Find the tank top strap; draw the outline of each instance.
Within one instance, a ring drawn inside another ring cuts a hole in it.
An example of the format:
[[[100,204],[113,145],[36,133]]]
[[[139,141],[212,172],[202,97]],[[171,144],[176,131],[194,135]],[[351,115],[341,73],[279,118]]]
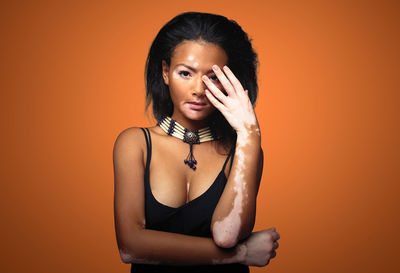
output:
[[[152,146],[150,133],[148,129],[149,128],[141,128],[145,136],[147,151],[147,157],[145,169],[147,173],[150,163],[152,152]]]
[[[227,162],[228,162],[230,157],[232,156],[232,159],[230,163],[230,169],[232,166],[233,159],[235,147],[235,143],[234,143],[231,148],[229,153],[224,163],[222,170],[224,173],[225,169],[225,166],[226,168]]]
[[[232,147],[232,152],[231,156],[232,156],[230,164],[230,168],[231,170],[232,166],[234,158],[236,145],[236,140],[235,140]]]

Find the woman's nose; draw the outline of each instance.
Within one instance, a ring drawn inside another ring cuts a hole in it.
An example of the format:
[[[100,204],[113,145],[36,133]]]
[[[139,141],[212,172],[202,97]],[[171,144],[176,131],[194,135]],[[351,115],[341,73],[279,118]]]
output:
[[[205,94],[205,88],[206,88],[205,84],[202,79],[202,75],[200,75],[194,79],[193,94],[197,95],[201,95],[201,96]]]

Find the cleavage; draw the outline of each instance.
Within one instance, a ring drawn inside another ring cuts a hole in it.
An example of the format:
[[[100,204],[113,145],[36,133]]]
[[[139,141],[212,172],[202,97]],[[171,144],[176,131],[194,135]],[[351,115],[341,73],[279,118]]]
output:
[[[193,153],[198,163],[196,170],[191,169],[188,165],[184,164],[184,160],[187,156],[189,151],[189,145],[178,139],[171,138],[170,136],[162,137],[155,136],[154,139],[149,171],[149,182],[151,191],[154,198],[160,203],[166,206],[177,208],[199,197],[210,188],[221,171],[228,154],[219,154],[212,143],[208,142],[193,146]]]
[[[169,172],[160,168],[156,171],[150,167],[150,173],[149,177],[150,181],[150,189],[154,198],[160,203],[166,206],[177,208],[182,206],[203,195],[214,183],[220,171],[213,171],[211,176],[209,172],[203,172],[202,174],[198,174],[189,178],[184,175],[177,172]]]

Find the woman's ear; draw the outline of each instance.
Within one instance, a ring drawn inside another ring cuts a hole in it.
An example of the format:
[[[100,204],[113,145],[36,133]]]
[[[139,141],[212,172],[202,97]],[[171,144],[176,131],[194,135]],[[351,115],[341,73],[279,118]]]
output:
[[[165,60],[162,60],[162,73],[165,85],[169,85],[169,67]]]

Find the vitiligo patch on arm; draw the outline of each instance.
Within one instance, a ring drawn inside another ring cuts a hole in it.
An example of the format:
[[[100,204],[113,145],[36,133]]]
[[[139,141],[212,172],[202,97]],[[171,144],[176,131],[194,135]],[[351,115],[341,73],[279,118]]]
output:
[[[232,246],[234,240],[238,238],[242,225],[241,220],[241,216],[243,209],[247,204],[248,200],[247,184],[245,172],[246,158],[250,151],[246,151],[246,147],[250,144],[251,138],[251,134],[255,133],[259,136],[259,131],[258,127],[253,129],[250,125],[249,128],[250,129],[238,135],[236,147],[235,156],[237,159],[237,164],[231,175],[233,175],[234,186],[233,187],[235,194],[232,207],[228,215],[221,220],[214,222],[213,229],[215,238],[217,242],[220,240],[224,241],[228,246]]]
[[[120,255],[122,260],[126,263],[130,263],[147,264],[160,264],[160,262],[157,262],[149,259],[141,258],[136,257],[128,253],[127,252],[125,249],[120,249]]]
[[[240,262],[244,260],[247,254],[247,247],[245,244],[241,244],[236,250],[236,251],[235,255],[229,258],[219,259],[214,259],[212,260],[212,264],[227,264],[236,263]]]

